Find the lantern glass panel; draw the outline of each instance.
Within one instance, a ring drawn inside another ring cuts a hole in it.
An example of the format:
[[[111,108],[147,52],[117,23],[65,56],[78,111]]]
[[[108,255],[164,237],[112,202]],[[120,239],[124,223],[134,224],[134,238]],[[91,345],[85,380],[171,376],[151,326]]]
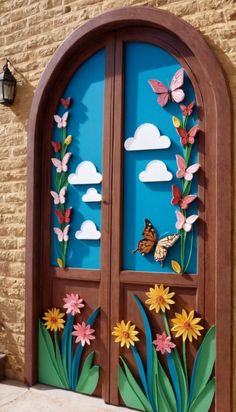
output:
[[[9,81],[4,80],[3,85],[4,91],[3,89],[4,99],[13,100],[14,96],[14,83]]]
[[[1,79],[0,84],[0,100],[3,100],[3,82]]]

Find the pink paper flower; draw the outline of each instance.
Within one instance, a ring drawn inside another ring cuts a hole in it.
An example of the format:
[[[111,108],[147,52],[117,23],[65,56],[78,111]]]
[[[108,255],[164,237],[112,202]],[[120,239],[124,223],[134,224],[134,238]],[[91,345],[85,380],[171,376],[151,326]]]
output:
[[[166,333],[164,332],[163,331],[162,335],[158,334],[156,334],[156,340],[152,342],[155,346],[156,344],[156,351],[160,351],[162,353],[160,354],[165,354],[166,352],[171,353],[171,349],[177,346],[172,342],[170,341],[171,339],[171,337],[167,337]]]
[[[89,346],[90,344],[90,340],[94,340],[95,338],[96,337],[92,335],[95,330],[91,328],[92,327],[84,322],[81,323],[83,324],[77,323],[78,324],[73,326],[75,330],[72,333],[73,336],[76,336],[76,338],[75,342],[77,343],[81,342],[81,345],[84,346],[86,342]]]
[[[67,309],[66,314],[72,313],[72,315],[77,315],[75,314],[80,313],[80,308],[82,308],[85,306],[82,302],[84,301],[78,297],[78,294],[74,294],[72,293],[69,295],[70,294],[66,294],[66,298],[63,298],[63,299],[65,303],[62,307]]]

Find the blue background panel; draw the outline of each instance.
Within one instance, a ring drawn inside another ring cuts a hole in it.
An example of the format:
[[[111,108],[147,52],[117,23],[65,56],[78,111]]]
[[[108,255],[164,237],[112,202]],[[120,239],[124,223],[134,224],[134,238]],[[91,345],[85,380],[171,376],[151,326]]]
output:
[[[137,127],[144,123],[151,123],[159,128],[161,135],[167,135],[171,141],[171,145],[169,149],[138,151],[124,151],[124,195],[123,214],[124,218],[123,225],[123,269],[154,272],[173,272],[171,268],[171,258],[180,261],[180,244],[179,240],[169,251],[163,268],[153,258],[153,253],[147,256],[142,256],[138,253],[132,254],[142,236],[144,225],[144,219],[148,218],[154,226],[159,237],[169,234],[178,233],[175,227],[176,219],[175,211],[178,208],[171,205],[172,192],[171,187],[174,182],[181,188],[181,181],[175,177],[177,169],[175,157],[176,153],[182,155],[182,148],[179,137],[172,123],[172,116],[183,118],[178,104],[170,102],[163,108],[157,102],[157,96],[152,90],[148,83],[148,79],[158,79],[168,86],[174,74],[181,66],[174,57],[162,49],[150,44],[139,42],[126,43],[125,54],[125,97],[124,140],[133,136]],[[148,162],[155,159],[162,160],[174,177],[172,181],[167,182],[141,183],[138,178],[140,172],[144,170]],[[197,253],[198,249],[197,234],[197,221],[194,225],[194,243],[193,252],[188,272],[197,273]],[[194,91],[190,81],[185,72],[184,86],[185,96],[184,104],[189,104],[195,97]],[[189,165],[198,161],[197,144],[195,143]],[[188,129],[197,122],[196,108],[188,122]],[[188,210],[188,214],[198,213],[197,200]],[[191,193],[197,195],[197,173],[193,181]],[[189,243],[191,235],[188,235],[185,256],[188,256]]]
[[[64,92],[63,97],[72,96],[72,104],[69,110],[69,116],[67,130],[67,135],[71,134],[74,137],[72,143],[67,150],[73,153],[69,163],[69,174],[74,173],[78,164],[85,160],[92,161],[95,165],[98,172],[102,173],[102,148],[104,101],[105,67],[105,50],[102,49],[87,60],[84,64],[80,66],[71,79]],[[89,187],[95,187],[101,194],[101,184],[93,185],[69,185],[66,198],[66,207],[72,207],[73,211],[70,230],[67,257],[67,267],[87,268],[96,269],[100,269],[100,240],[77,240],[75,237],[75,232],[80,229],[81,224],[84,220],[91,219],[96,225],[97,229],[101,230],[101,202],[97,203],[84,203],[81,198],[86,192]],[[57,266],[56,260],[58,256],[56,248],[58,242],[52,228],[51,234],[51,262],[52,266]],[[61,130],[57,128],[55,123],[53,134],[53,140],[60,140],[61,136]],[[53,205],[52,214],[52,227],[58,226],[58,222],[54,212],[55,208]],[[66,111],[62,105],[58,105],[57,114],[61,115]],[[52,165],[52,181],[54,181],[55,169]]]

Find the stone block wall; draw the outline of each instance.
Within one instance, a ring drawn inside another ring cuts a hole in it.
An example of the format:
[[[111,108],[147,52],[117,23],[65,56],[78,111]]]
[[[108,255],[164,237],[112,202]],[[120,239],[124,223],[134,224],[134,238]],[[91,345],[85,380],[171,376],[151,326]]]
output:
[[[24,357],[24,323],[25,231],[26,197],[26,180],[27,166],[26,162],[27,144],[27,125],[32,97],[41,76],[49,60],[57,48],[70,33],[91,18],[111,9],[126,6],[142,5],[156,7],[169,11],[185,20],[202,33],[206,41],[210,46],[223,67],[232,96],[232,106],[235,111],[236,86],[236,4],[234,0],[76,0],[0,0],[0,65],[4,63],[4,57],[8,57],[13,65],[15,75],[18,81],[16,100],[12,108],[0,106],[0,351],[8,354],[6,374],[10,378],[23,379]],[[236,330],[236,306],[233,310],[234,316],[232,329]],[[236,292],[236,276],[234,276],[233,292]],[[234,381],[236,381],[236,371],[234,367]],[[236,332],[234,339],[236,343]]]

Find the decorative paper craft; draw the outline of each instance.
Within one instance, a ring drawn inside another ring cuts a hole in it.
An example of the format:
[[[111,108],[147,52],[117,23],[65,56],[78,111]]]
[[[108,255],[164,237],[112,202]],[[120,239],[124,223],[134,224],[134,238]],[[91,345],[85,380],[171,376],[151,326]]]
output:
[[[198,215],[192,215],[188,217],[185,217],[182,212],[178,211],[175,211],[177,219],[176,226],[177,229],[179,230],[183,229],[185,232],[189,232],[192,228],[192,224],[198,219]]]
[[[181,88],[183,84],[184,80],[184,69],[182,68],[176,72],[171,81],[169,90],[161,81],[157,80],[149,80],[148,82],[155,93],[159,94],[157,101],[158,101],[159,105],[163,107],[164,106],[171,100],[176,102],[177,103],[182,102],[185,96],[184,92]]]
[[[65,186],[63,187],[62,187],[59,193],[58,193],[54,191],[50,191],[50,193],[52,196],[54,200],[54,204],[56,205],[60,204],[64,204],[65,202],[65,198],[66,190],[67,190]]]
[[[154,260],[159,262],[163,265],[169,248],[172,247],[179,238],[179,234],[172,234],[165,237],[161,239],[157,240],[156,232],[151,222],[147,219],[145,219],[145,226],[143,234],[144,239],[139,240],[137,248],[133,253],[139,251],[141,255],[145,255],[150,253],[155,247],[154,256]]]
[[[180,190],[176,185],[172,185],[172,193],[173,197],[171,201],[171,204],[174,205],[179,205],[181,209],[185,210],[188,209],[189,205],[198,197],[195,195],[189,195],[182,197],[181,191]]]
[[[101,237],[101,233],[100,231],[96,229],[96,226],[94,222],[90,220],[85,220],[81,225],[80,230],[76,231],[75,236],[77,239],[82,240],[99,240]]]
[[[147,165],[144,171],[142,171],[139,175],[139,180],[142,182],[158,182],[171,181],[173,177],[172,173],[167,170],[167,167],[165,163],[159,160],[151,160]]]
[[[181,144],[184,145],[188,144],[188,143],[192,145],[195,143],[195,137],[199,129],[199,126],[197,125],[195,125],[187,132],[184,128],[180,127],[176,128],[177,132],[179,135],[181,139]]]
[[[73,173],[68,176],[68,182],[71,184],[97,184],[101,182],[102,180],[102,174],[98,172],[97,171],[95,165],[90,161],[82,161],[77,167],[75,173]]]
[[[54,227],[53,229],[58,238],[59,243],[60,242],[65,241],[66,243],[69,239],[69,238],[68,234],[70,225],[66,225],[64,229],[62,231],[60,228]]]
[[[58,220],[60,224],[70,223],[72,210],[72,207],[68,208],[67,208],[64,213],[59,209],[56,209],[55,212],[57,216]]]
[[[192,165],[188,167],[187,167],[185,159],[179,155],[176,155],[176,160],[178,167],[178,171],[177,169],[176,176],[179,178],[183,178],[188,181],[191,181],[193,178],[193,174],[197,172],[200,166],[200,164],[198,163]]]
[[[66,172],[67,172],[68,168],[68,166],[67,164],[70,158],[72,153],[70,152],[69,152],[65,154],[62,160],[60,160],[57,158],[51,158],[51,160],[53,164],[56,168],[57,173]]]
[[[142,319],[144,327],[145,342],[141,342],[141,347],[146,349],[145,360],[141,358],[136,342],[138,338],[134,339],[135,325],[130,326],[131,321],[126,325],[123,320],[114,327],[112,334],[115,338],[115,342],[130,349],[134,358],[136,369],[135,373],[131,371],[124,358],[120,356],[121,362],[118,366],[118,385],[121,397],[127,407],[147,412],[165,411],[180,412],[184,411],[199,412],[200,410],[209,411],[215,392],[215,379],[212,375],[215,361],[215,341],[216,329],[213,325],[205,335],[196,355],[190,381],[189,376],[187,350],[186,341],[198,340],[204,328],[199,324],[202,319],[194,316],[194,309],[188,313],[183,308],[181,313],[175,313],[176,318],[168,319],[167,313],[171,305],[176,304],[172,298],[176,292],[169,292],[169,287],[165,287],[161,284],[149,289],[146,293],[148,299],[144,302],[150,305],[149,309],[161,314],[164,331],[160,334],[153,330],[144,304],[137,295],[132,294]],[[173,341],[170,330],[175,333],[175,340],[181,336],[183,352],[181,357],[178,348]],[[164,355],[166,359],[166,365],[164,369],[160,360]],[[154,342],[152,336],[157,336]],[[137,375],[140,381],[135,380]],[[129,342],[133,344],[127,346]]]
[[[160,149],[165,149],[170,147],[171,143],[170,138],[164,135],[161,135],[159,129],[154,125],[150,123],[144,123],[137,128],[134,134],[134,137],[131,137],[125,140],[124,146],[127,151],[151,150]]]
[[[68,114],[70,113],[66,112],[65,112],[61,118],[59,115],[54,115],[54,119],[57,124],[57,127],[60,128],[65,128],[67,125]]]
[[[186,106],[183,104],[180,105],[180,108],[182,112],[183,116],[190,116],[192,113],[195,102],[193,101],[188,105]]]
[[[65,107],[63,108],[67,109],[69,108],[71,104],[71,99],[72,101],[71,97],[69,97],[65,99],[63,98],[61,98],[61,104]]]
[[[82,201],[85,202],[101,202],[102,198],[101,194],[99,193],[98,192],[96,188],[89,188],[86,193],[82,196]]]

